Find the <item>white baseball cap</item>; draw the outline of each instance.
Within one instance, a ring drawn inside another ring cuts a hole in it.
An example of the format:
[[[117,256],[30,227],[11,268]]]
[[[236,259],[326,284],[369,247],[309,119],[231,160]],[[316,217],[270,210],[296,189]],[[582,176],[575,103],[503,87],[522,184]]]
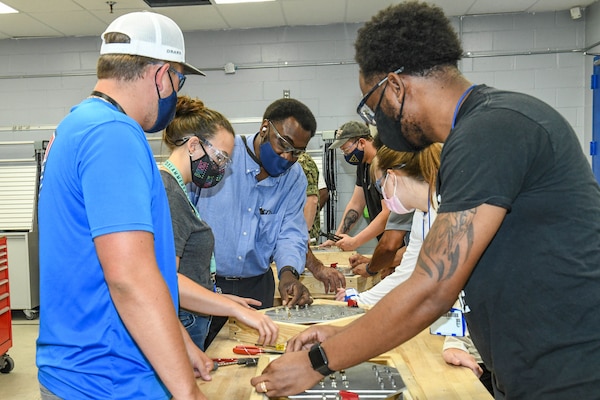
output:
[[[197,68],[185,62],[185,49],[183,33],[179,27],[172,19],[160,14],[146,11],[129,13],[116,18],[107,28],[102,35],[102,43],[100,54],[123,54],[143,56],[159,60],[168,61],[179,63],[184,66],[184,74],[206,75]],[[114,33],[126,34],[130,39],[130,43],[106,43],[104,37],[108,33]]]

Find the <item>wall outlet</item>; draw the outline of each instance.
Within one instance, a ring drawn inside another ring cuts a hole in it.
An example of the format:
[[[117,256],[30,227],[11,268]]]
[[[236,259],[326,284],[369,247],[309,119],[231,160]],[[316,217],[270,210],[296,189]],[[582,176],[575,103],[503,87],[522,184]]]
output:
[[[290,98],[290,90],[288,89],[284,89],[283,92],[283,98],[287,98],[286,99]]]

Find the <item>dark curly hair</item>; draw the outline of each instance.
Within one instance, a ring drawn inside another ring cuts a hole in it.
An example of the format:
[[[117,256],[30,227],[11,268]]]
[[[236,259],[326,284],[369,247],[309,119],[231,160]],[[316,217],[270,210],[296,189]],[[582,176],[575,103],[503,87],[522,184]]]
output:
[[[262,118],[275,122],[280,122],[290,117],[295,118],[303,129],[310,132],[310,136],[313,137],[316,132],[317,122],[311,110],[303,103],[297,100],[289,98],[283,98],[275,101],[268,106]]]
[[[374,76],[394,71],[401,67],[405,67],[403,73],[411,75],[426,75],[429,71],[439,69],[435,67],[452,66],[457,67],[458,60],[462,57],[463,52],[459,39],[450,22],[439,7],[416,1],[411,1],[385,8],[377,14],[359,30],[355,46],[356,53],[355,57],[364,78],[368,80]]]

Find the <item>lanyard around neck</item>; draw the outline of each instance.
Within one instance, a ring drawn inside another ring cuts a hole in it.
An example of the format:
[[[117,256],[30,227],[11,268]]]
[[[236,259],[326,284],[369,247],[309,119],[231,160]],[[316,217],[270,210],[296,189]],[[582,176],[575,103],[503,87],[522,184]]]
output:
[[[193,203],[192,203],[187,194],[187,190],[181,174],[177,168],[169,161],[171,160],[166,160],[163,165],[171,174],[175,178],[186,197],[186,198],[194,211],[198,219],[201,220],[201,218],[197,209]]]
[[[102,92],[95,90],[91,92],[91,96],[99,98],[111,104],[116,107],[118,111],[126,115],[127,115],[123,108],[122,108],[118,102],[111,97]]]
[[[197,218],[201,221],[202,220],[198,211],[194,204],[190,201],[184,181],[182,176],[178,169],[169,161],[171,160],[167,160],[162,164],[174,178],[175,178],[192,208]],[[211,255],[210,268],[211,276],[216,273],[216,262],[213,251]]]
[[[454,129],[456,121],[456,118],[461,106],[463,101],[468,94],[478,85],[474,84],[468,88],[461,96],[458,101],[455,109],[452,121],[452,125],[451,128]]]

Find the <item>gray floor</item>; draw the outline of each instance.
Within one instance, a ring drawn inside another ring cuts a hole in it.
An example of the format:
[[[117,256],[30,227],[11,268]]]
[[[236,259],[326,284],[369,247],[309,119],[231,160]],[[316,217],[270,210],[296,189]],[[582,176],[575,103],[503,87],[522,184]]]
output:
[[[37,378],[37,368],[35,364],[35,342],[37,338],[39,329],[39,320],[27,320],[21,311],[13,311],[12,329],[13,345],[7,352],[14,361],[14,368],[9,374],[0,374],[0,399],[5,400],[39,400],[40,396]]]

